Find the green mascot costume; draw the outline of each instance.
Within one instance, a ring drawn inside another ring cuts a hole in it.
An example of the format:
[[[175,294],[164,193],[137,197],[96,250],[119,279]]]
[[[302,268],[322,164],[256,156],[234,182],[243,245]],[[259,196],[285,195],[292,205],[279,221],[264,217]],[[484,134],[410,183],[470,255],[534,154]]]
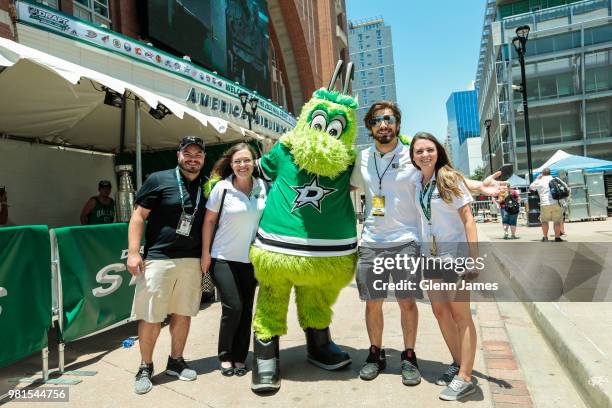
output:
[[[279,142],[257,162],[262,177],[273,183],[268,195],[266,206],[250,255],[259,285],[259,290],[254,320],[254,348],[252,390],[256,392],[268,392],[280,389],[279,352],[279,337],[287,332],[286,320],[291,289],[294,288],[300,326],[306,331],[308,361],[327,370],[341,369],[351,363],[350,356],[339,348],[330,338],[329,328],[332,316],[332,308],[341,290],[353,280],[357,254],[357,240],[354,208],[350,196],[350,176],[355,157],[353,146],[357,133],[356,116],[357,102],[347,93],[353,69],[352,63],[348,65],[343,93],[333,89],[343,62],[339,61],[329,87],[315,91],[312,98],[303,108],[295,128],[281,137]]]

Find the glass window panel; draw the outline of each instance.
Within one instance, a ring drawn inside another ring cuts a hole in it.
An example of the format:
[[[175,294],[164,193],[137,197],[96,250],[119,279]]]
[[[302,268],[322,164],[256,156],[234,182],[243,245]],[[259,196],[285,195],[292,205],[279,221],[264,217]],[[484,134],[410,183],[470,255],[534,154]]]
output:
[[[585,45],[595,44],[610,41],[612,41],[612,24],[608,25],[585,29]]]
[[[552,36],[550,37],[545,37],[537,39],[533,48],[535,49],[535,53],[538,55],[545,53],[549,53],[554,51],[554,41]]]
[[[595,138],[612,137],[612,98],[604,98],[600,99],[587,101],[586,108],[586,122],[587,138]]]
[[[92,21],[91,17],[91,13],[75,5],[73,12],[74,15],[78,18],[88,21]]]
[[[539,85],[539,81],[537,80],[531,80],[533,81],[528,81],[527,86],[527,95],[528,101],[535,101],[540,99]],[[515,94],[516,98],[520,100],[522,96],[520,92],[515,92]],[[520,85],[520,80],[519,83]]]
[[[543,137],[546,143],[557,143],[561,141],[559,117],[549,117],[545,118],[542,118],[542,125]]]
[[[586,128],[587,138],[598,138],[602,137],[601,134],[600,125],[599,120],[600,122],[600,112],[596,112],[592,113],[587,113],[586,118]]]
[[[567,33],[559,35],[553,37],[554,47],[555,51],[559,51],[574,48],[573,39],[574,38],[573,33]]]
[[[75,0],[76,2],[81,4],[87,7],[91,6],[90,5],[89,2],[91,1],[89,0]]]
[[[585,73],[585,91],[588,92],[592,92],[597,90],[595,73],[595,69],[587,69]]]
[[[580,129],[579,124],[577,121],[577,115],[565,115],[559,119],[561,127],[561,135],[563,141],[568,141],[575,140],[580,138]]]
[[[96,2],[94,5],[94,11],[99,14],[105,17],[107,17],[109,16],[108,9],[107,7],[103,6]]]
[[[555,76],[549,76],[547,77],[541,77],[538,82],[539,84],[540,98],[555,97],[557,96],[556,80]]]
[[[558,96],[562,97],[563,96],[574,95],[574,88],[573,77],[571,73],[567,73],[565,74],[560,74],[557,78],[557,82]]]
[[[52,8],[59,9],[58,2],[60,0],[35,0],[36,2]]]
[[[597,86],[598,90],[607,90],[612,89],[612,66],[608,66],[599,68],[596,73],[597,81]]]
[[[542,119],[535,117],[537,118],[530,118],[530,142],[533,144],[540,144],[543,142],[542,135]],[[525,136],[523,133],[523,139]]]
[[[529,2],[525,0],[526,1],[521,1],[513,4],[512,10],[512,14],[514,15],[529,12]]]
[[[525,146],[525,133],[524,122],[521,118],[521,120],[517,119],[516,122],[516,138],[517,146]],[[531,118],[530,120],[530,124],[533,124],[533,120]]]

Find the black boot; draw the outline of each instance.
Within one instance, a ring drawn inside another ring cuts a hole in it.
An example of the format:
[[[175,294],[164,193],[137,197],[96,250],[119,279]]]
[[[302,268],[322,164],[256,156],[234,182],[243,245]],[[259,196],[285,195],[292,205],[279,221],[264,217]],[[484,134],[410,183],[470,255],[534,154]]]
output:
[[[281,385],[279,357],[279,336],[274,336],[269,342],[264,342],[260,340],[254,335],[253,339],[254,347],[252,370],[252,380],[251,389],[256,393],[272,392],[279,389]]]
[[[331,340],[329,328],[321,329],[307,328],[305,331],[306,335],[308,356],[308,361],[321,368],[328,370],[337,370],[349,365],[352,362],[349,354],[342,350]]]

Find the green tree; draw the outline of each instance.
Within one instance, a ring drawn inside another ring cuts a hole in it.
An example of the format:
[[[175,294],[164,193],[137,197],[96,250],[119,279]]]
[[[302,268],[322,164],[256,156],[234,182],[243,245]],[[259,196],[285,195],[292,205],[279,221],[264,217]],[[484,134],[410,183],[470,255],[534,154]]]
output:
[[[476,168],[471,176],[471,179],[481,181],[484,179],[484,166],[478,166],[480,167]]]

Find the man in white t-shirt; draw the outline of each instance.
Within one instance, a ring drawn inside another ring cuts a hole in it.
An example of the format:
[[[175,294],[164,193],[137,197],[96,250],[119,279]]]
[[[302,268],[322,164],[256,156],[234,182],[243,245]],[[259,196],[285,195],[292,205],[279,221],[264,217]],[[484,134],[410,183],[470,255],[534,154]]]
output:
[[[364,222],[359,251],[359,259],[356,278],[360,298],[366,302],[365,320],[370,342],[369,354],[360,372],[360,379],[373,380],[386,366],[385,352],[382,348],[382,336],[384,321],[382,306],[392,285],[382,286],[389,283],[389,274],[393,277],[393,284],[406,281],[416,283],[415,290],[395,287],[395,297],[400,308],[404,345],[404,350],[401,354],[402,382],[406,385],[420,384],[421,378],[414,350],[418,323],[418,312],[415,299],[423,296],[418,286],[421,271],[412,271],[407,268],[381,268],[376,260],[407,256],[416,257],[420,255],[419,240],[420,220],[415,198],[415,169],[410,159],[409,146],[400,141],[401,112],[394,102],[382,101],[371,106],[364,118],[365,124],[374,139],[374,144],[358,154],[351,178],[351,186],[365,192]],[[468,180],[469,187],[487,195],[497,195],[500,185],[494,181],[499,172],[482,183]]]
[[[351,185],[358,188],[365,193],[364,220],[356,279],[360,298],[366,302],[365,318],[370,344],[369,354],[359,376],[365,380],[373,380],[386,366],[385,351],[382,347],[382,335],[384,323],[382,305],[387,296],[387,289],[382,287],[380,282],[389,283],[389,275],[393,275],[393,283],[407,279],[418,282],[419,274],[403,273],[397,270],[386,270],[380,275],[372,268],[376,258],[392,258],[397,254],[413,257],[419,255],[418,236],[418,212],[414,203],[414,168],[410,160],[409,148],[398,140],[401,117],[401,113],[397,105],[391,102],[380,102],[371,106],[365,117],[365,122],[375,141],[373,145],[359,153],[351,177]],[[402,365],[402,382],[407,385],[417,385],[422,380],[414,350],[418,323],[418,313],[415,298],[422,298],[422,290],[412,290],[395,291],[395,296],[400,307],[404,344],[404,350],[401,355]]]
[[[542,240],[543,242],[548,241],[549,222],[552,221],[555,235],[555,242],[563,242],[561,235],[561,224],[563,220],[563,209],[560,202],[552,197],[549,184],[553,177],[551,176],[549,168],[544,168],[540,176],[530,185],[530,190],[537,190],[540,200],[540,219],[543,235]],[[557,178],[559,182],[565,185],[561,180]]]

